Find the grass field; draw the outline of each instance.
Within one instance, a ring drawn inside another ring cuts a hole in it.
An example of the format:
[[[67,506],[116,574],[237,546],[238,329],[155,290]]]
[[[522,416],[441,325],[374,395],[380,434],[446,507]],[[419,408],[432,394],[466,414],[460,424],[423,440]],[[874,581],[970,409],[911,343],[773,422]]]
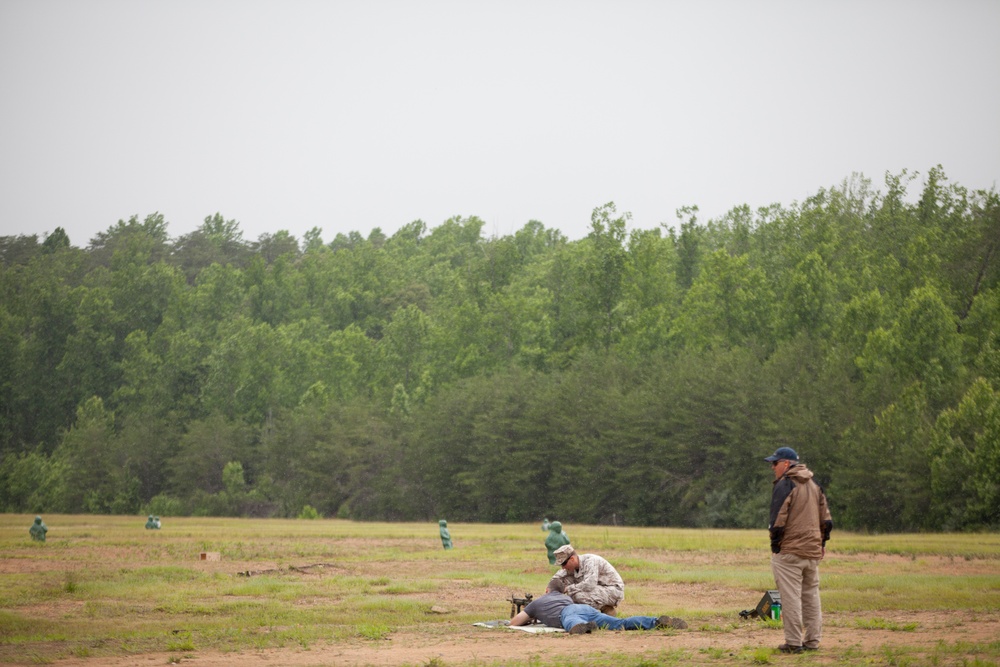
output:
[[[449,524],[455,549],[442,550],[436,524],[357,523],[337,520],[268,520],[164,517],[161,531],[144,530],[145,517],[46,515],[48,542],[35,544],[27,535],[33,516],[0,514],[0,663],[14,664],[117,665],[188,663],[195,665],[504,665],[843,664],[894,665],[1000,665],[1000,534],[858,535],[836,531],[821,569],[825,636],[822,651],[804,656],[781,656],[773,648],[783,640],[779,621],[742,621],[737,612],[753,607],[764,591],[772,587],[766,531],[660,529],[569,525],[567,530],[578,550],[601,554],[616,565],[626,582],[626,600],[619,614],[678,615],[688,620],[689,630],[617,633],[604,630],[587,636],[538,635],[473,627],[474,622],[509,617],[511,594],[540,593],[555,568],[547,563],[540,525]]]

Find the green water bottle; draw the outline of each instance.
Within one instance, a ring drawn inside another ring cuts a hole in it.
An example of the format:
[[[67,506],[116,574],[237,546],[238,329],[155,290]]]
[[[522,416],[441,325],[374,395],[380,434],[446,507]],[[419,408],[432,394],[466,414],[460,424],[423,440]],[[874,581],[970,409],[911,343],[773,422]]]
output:
[[[780,620],[781,616],[781,607],[780,603],[776,603],[771,606],[772,616],[772,620]]]

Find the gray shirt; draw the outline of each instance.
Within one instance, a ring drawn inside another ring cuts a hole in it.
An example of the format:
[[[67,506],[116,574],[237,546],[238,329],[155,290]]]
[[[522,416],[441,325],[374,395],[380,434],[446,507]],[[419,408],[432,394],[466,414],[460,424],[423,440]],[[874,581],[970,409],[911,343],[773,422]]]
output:
[[[562,628],[561,613],[566,607],[574,603],[573,599],[562,593],[550,592],[534,600],[524,607],[524,612],[531,617],[540,621],[546,626],[558,628]]]

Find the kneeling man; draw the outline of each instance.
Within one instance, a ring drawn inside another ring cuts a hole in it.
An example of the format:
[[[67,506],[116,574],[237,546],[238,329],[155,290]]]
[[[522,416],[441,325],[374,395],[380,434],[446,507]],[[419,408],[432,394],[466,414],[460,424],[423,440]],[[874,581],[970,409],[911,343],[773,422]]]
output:
[[[606,614],[614,615],[618,605],[624,598],[624,582],[614,567],[604,558],[595,554],[577,554],[572,545],[564,545],[554,551],[556,563],[562,568],[553,576],[553,580],[558,579],[563,582],[565,591],[576,603],[587,604]]]

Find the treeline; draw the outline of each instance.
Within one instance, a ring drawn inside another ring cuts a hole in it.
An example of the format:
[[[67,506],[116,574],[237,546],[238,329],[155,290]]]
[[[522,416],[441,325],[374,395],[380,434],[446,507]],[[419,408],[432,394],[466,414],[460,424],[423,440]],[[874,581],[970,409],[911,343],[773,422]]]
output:
[[[307,505],[327,516],[386,520],[534,521],[546,516],[572,522],[686,526],[763,527],[772,474],[761,458],[781,444],[796,448],[827,490],[838,525],[871,531],[1000,528],[1000,197],[952,184],[937,166],[909,197],[916,175],[888,175],[881,190],[859,175],[791,206],[741,207],[703,223],[695,207],[679,210],[677,226],[628,231],[629,215],[608,204],[593,210],[590,235],[576,242],[534,220],[509,236],[484,238],[479,218],[453,218],[432,229],[417,220],[393,234],[339,235],[327,244],[315,228],[300,240],[283,231],[247,242],[236,222],[216,214],[190,234],[171,239],[162,215],[120,221],[79,248],[59,228],[45,236],[0,237],[0,511],[297,516]]]

